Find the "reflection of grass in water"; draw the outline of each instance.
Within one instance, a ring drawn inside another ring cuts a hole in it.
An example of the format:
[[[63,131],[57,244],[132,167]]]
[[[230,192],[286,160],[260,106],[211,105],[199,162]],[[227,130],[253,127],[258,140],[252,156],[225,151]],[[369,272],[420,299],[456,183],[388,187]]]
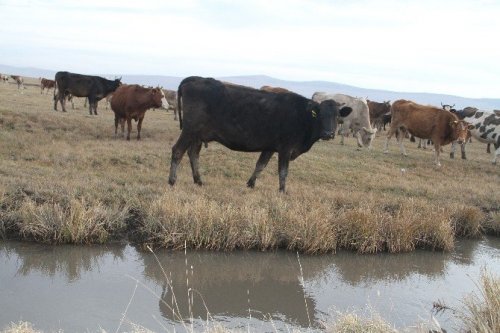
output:
[[[123,252],[124,246],[117,245],[106,247],[61,246],[55,247],[44,245],[17,243],[13,245],[6,243],[3,247],[7,253],[12,252],[17,255],[21,263],[17,273],[26,276],[30,274],[34,271],[39,271],[48,276],[54,276],[59,273],[65,275],[69,281],[75,281],[80,279],[82,273],[94,271],[98,271],[104,258],[110,254],[116,259],[123,259]]]
[[[480,294],[474,293],[464,298],[462,308],[454,310],[455,316],[461,319],[463,326],[458,330],[462,331],[480,333],[497,333],[500,326],[500,278],[491,275],[483,271],[478,288]],[[422,323],[410,328],[399,330],[395,329],[394,326],[387,322],[377,314],[372,314],[369,318],[359,316],[355,313],[342,313],[332,314],[327,318],[323,322],[325,332],[332,333],[361,333],[372,332],[370,333],[406,332],[410,331],[419,333],[436,332],[442,331],[437,321],[428,324]],[[31,324],[24,322],[8,326],[2,333],[40,333]],[[211,333],[236,332],[238,331],[228,329],[219,323],[215,322],[208,315],[205,329],[200,332]],[[131,324],[132,329],[130,331],[134,333],[146,333],[150,331],[138,325]],[[310,329],[301,330],[293,327],[292,332],[310,331]],[[185,326],[187,332],[195,332],[189,326]],[[166,328],[164,332],[170,332]],[[245,331],[251,332],[250,328]]]

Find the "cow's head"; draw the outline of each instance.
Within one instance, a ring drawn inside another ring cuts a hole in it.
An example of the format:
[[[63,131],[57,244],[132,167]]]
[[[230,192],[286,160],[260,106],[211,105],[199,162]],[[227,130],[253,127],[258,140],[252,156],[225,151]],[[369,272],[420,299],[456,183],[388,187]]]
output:
[[[155,88],[148,88],[150,89],[148,95],[149,93],[149,98],[151,99],[154,108],[159,108],[163,107],[163,101],[165,98],[164,94],[161,88],[157,87]]]
[[[321,131],[320,135],[323,140],[333,139],[334,138],[339,121],[339,117],[346,117],[352,112],[352,108],[345,106],[345,103],[339,103],[333,100],[329,99],[321,102],[319,106],[320,111],[319,116],[321,123]]]
[[[371,145],[373,141],[375,138],[377,130],[376,128],[370,128],[362,127],[361,132],[360,130],[361,139],[363,146],[367,147],[367,148],[371,149]]]
[[[444,104],[441,102],[442,109],[448,111],[452,111],[450,112],[457,111],[454,108],[455,104],[451,105],[447,104]]]
[[[474,126],[462,120],[455,120],[450,122],[450,126],[452,130],[453,136],[453,137],[457,142],[459,144],[466,142],[470,130],[474,129]]]

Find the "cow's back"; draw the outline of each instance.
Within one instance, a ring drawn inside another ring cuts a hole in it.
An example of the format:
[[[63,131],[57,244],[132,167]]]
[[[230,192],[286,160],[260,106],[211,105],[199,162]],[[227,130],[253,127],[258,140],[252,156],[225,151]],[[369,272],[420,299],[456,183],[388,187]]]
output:
[[[414,136],[424,139],[433,139],[433,141],[440,141],[440,144],[446,144],[451,142],[451,134],[452,130],[449,124],[454,121],[458,121],[458,119],[455,115],[448,111],[443,110],[437,107],[421,105],[407,100],[399,100],[394,102],[391,108],[392,118],[392,126],[396,127],[404,127]]]
[[[275,151],[280,142],[301,140],[303,136],[308,134],[303,130],[309,128],[306,112],[309,100],[302,96],[292,93],[274,93],[236,85],[226,84],[210,78],[204,78],[190,77],[181,82],[178,93],[182,100],[181,108],[184,114],[183,131],[199,134],[204,142],[215,140],[232,149],[243,151],[257,151],[268,150]]]

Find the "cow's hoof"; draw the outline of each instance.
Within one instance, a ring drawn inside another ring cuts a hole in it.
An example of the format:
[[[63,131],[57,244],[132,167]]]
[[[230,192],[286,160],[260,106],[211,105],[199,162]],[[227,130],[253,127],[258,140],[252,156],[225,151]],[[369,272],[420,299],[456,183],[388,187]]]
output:
[[[195,180],[194,179],[194,183],[198,185],[198,186],[202,186],[203,184],[201,180],[199,179]]]
[[[174,186],[176,181],[175,179],[169,178],[168,182],[170,186]]]
[[[248,187],[253,189],[255,186],[255,181],[249,180],[247,183],[247,187]]]
[[[454,154],[450,154],[450,159],[454,159]]]

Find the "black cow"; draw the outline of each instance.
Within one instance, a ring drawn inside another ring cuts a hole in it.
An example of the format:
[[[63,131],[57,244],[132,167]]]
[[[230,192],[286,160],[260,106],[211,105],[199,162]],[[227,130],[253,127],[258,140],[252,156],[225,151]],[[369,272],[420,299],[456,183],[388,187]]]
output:
[[[121,84],[121,79],[109,80],[98,76],[84,75],[62,71],[56,73],[55,78],[57,91],[54,92],[54,110],[57,110],[57,102],[60,102],[64,113],[66,112],[65,105],[65,96],[70,95],[78,97],[87,97],[89,101],[89,113],[97,115],[97,102],[106,96],[110,93],[115,91]]]
[[[178,89],[178,102],[179,120],[182,131],[176,143],[173,147],[169,179],[169,184],[174,185],[176,181],[176,169],[187,149],[194,181],[197,185],[202,185],[198,167],[199,152],[203,143],[216,141],[233,150],[248,152],[261,152],[254,171],[246,185],[253,188],[257,177],[267,164],[274,153],[278,152],[279,190],[284,193],[289,162],[309,150],[319,138],[327,140],[333,138],[337,125],[338,107],[334,101],[325,101],[320,104],[294,93],[275,93],[221,82],[211,78],[189,77],[181,82]],[[347,114],[353,109],[345,108],[341,111]]]

